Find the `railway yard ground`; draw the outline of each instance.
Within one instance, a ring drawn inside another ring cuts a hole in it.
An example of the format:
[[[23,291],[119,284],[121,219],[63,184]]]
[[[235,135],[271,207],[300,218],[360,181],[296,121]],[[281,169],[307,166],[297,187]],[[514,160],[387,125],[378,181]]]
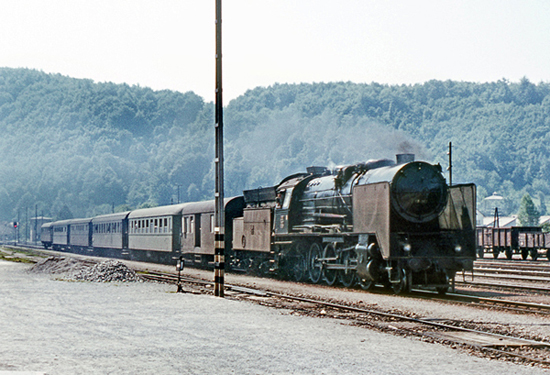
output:
[[[125,282],[121,280],[135,280],[135,274],[116,262],[95,258],[96,264],[72,254],[56,254],[69,261],[62,263],[56,258],[46,259],[54,252],[44,252],[42,267],[35,266],[36,254],[0,248],[0,374],[204,374],[441,374],[550,374],[550,315],[544,311],[529,312],[503,309],[499,306],[462,303],[419,295],[395,296],[377,289],[373,292],[292,282],[234,274],[226,274],[227,293],[224,299],[211,296],[212,271],[187,268],[181,273],[187,279],[207,280],[202,283],[184,282],[183,293],[177,293],[174,284],[155,282]],[[457,292],[550,306],[549,292],[531,292],[457,284]],[[175,273],[172,266],[124,261],[123,265],[142,274]],[[482,338],[474,332],[454,332],[449,329],[420,327],[419,321],[467,327],[505,336]],[[104,270],[124,276],[120,279],[105,276]],[[335,305],[345,305],[357,310],[346,311]],[[293,301],[278,294],[302,298]],[[410,317],[411,321],[402,321],[398,316]],[[520,353],[516,357],[508,355],[509,351]],[[386,314],[383,318],[367,311]],[[510,336],[528,342],[513,341]],[[314,301],[328,302],[323,306]]]

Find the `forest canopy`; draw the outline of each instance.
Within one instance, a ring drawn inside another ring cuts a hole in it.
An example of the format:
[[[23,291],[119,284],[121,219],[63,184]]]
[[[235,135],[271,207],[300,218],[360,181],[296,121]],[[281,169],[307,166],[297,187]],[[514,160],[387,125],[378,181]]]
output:
[[[448,167],[448,143],[453,143],[453,182],[475,182],[478,187],[478,201],[496,192],[508,199],[508,213],[517,211],[521,197],[529,193],[543,215],[545,198],[550,192],[550,149],[546,146],[550,141],[550,84],[535,84],[525,78],[515,84],[505,80],[489,83],[434,81],[412,85],[359,84],[348,82],[301,84],[282,84],[251,89],[225,107],[225,196],[241,195],[242,190],[276,184],[288,174],[304,171],[310,165],[334,166],[381,158],[393,158],[397,152],[413,152],[419,159],[441,163],[444,169]],[[214,189],[213,155],[214,129],[213,106],[192,92],[156,91],[148,88],[78,79],[26,69],[0,68],[0,151],[0,220],[11,221],[21,217],[26,210],[59,219],[66,216],[87,217],[119,210],[212,198]]]

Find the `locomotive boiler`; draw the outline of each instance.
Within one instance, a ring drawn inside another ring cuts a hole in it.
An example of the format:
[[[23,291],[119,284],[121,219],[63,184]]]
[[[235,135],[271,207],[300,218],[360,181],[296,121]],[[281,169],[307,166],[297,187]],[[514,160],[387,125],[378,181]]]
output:
[[[233,228],[233,262],[237,267],[257,269],[261,272],[277,272],[295,280],[309,280],[315,283],[323,281],[330,285],[339,282],[349,287],[357,282],[366,290],[378,283],[392,289],[397,293],[410,290],[412,286],[430,286],[444,293],[458,271],[472,270],[475,257],[475,184],[446,185],[440,166],[414,160],[414,154],[399,155],[396,162],[386,159],[372,161],[338,168],[334,171],[318,167],[309,168],[308,172],[289,176],[278,185],[244,192],[246,206],[242,218],[235,218]]]

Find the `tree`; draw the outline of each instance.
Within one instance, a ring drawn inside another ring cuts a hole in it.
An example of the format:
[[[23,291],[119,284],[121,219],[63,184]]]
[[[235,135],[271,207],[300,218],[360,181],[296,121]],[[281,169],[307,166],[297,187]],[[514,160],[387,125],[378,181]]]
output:
[[[538,196],[539,198],[540,203],[539,206],[540,215],[544,215],[547,213],[547,209],[545,201],[545,197],[543,193],[539,192]]]
[[[73,219],[73,215],[71,211],[67,205],[65,204],[64,204],[58,214],[58,220],[62,220]]]
[[[518,213],[518,219],[521,225],[528,226],[538,226],[539,224],[540,213],[533,202],[529,194],[525,194],[522,198],[520,203],[520,207]]]

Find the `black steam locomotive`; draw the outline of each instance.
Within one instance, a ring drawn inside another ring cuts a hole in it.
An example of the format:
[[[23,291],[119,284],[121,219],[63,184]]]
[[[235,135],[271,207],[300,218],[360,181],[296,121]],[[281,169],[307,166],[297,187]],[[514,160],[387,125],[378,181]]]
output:
[[[289,176],[276,186],[243,192],[246,205],[242,218],[235,218],[233,228],[233,265],[237,268],[251,268],[260,272],[277,271],[294,280],[309,280],[315,283],[323,281],[330,285],[339,282],[345,286],[352,286],[357,282],[366,290],[380,283],[399,293],[410,290],[414,285],[435,287],[440,293],[446,292],[457,271],[472,270],[476,253],[475,230],[475,184],[447,186],[440,166],[414,160],[414,154],[398,155],[397,162],[384,159],[339,168],[333,174],[324,168],[315,167],[308,169],[308,173]]]
[[[349,287],[359,283],[365,290],[381,283],[398,293],[408,291],[413,285],[434,287],[445,293],[457,271],[472,269],[476,249],[475,226],[475,186],[471,184],[447,186],[439,165],[416,161],[412,155],[401,155],[396,162],[384,159],[339,168],[333,172],[321,167],[308,168],[307,172],[289,176],[276,186],[246,191],[243,196],[225,199],[225,261],[228,269],[264,274],[274,274],[298,281],[325,282],[331,286],[337,282]],[[42,225],[42,241],[44,245],[58,250],[161,263],[175,263],[182,255],[189,264],[200,266],[212,265],[214,253],[214,200],[143,209],[85,219],[65,220]]]

